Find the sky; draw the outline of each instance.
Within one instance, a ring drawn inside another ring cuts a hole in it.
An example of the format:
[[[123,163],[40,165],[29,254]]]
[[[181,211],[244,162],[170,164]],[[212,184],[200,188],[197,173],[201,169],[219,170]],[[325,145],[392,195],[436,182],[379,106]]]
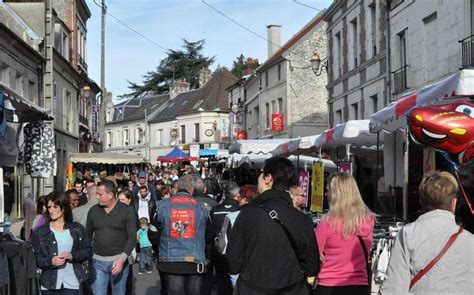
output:
[[[218,66],[224,66],[230,69],[235,59],[242,54],[246,57],[258,58],[261,64],[267,59],[267,42],[240,27],[216,12],[199,0],[105,0],[108,12],[163,48],[178,49],[183,45],[182,39],[193,41],[205,39],[204,55],[215,56],[215,62],[211,67],[212,71]],[[132,31],[107,14],[106,19],[106,54],[105,77],[107,90],[113,93],[114,102],[117,102],[117,96],[129,92],[127,81],[141,83],[143,75],[150,71],[155,70],[161,60],[166,57],[165,51]],[[328,8],[333,0],[251,0],[206,0],[206,2],[249,29],[266,38],[267,34],[266,26],[270,24],[281,25],[281,37],[282,45],[287,41],[315,16],[319,11],[304,5],[320,9]],[[100,85],[100,8],[91,0],[86,0],[92,15],[87,24],[88,75]],[[98,4],[102,0],[95,0]]]

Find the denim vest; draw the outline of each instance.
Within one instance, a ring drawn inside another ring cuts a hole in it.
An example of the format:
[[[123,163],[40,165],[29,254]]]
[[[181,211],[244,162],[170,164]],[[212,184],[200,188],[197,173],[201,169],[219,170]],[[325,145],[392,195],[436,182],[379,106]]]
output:
[[[206,224],[211,207],[203,201],[197,199],[186,193],[179,192],[170,198],[161,200],[157,202],[157,220],[162,229],[159,250],[159,262],[189,262],[200,263],[205,261],[205,234]]]

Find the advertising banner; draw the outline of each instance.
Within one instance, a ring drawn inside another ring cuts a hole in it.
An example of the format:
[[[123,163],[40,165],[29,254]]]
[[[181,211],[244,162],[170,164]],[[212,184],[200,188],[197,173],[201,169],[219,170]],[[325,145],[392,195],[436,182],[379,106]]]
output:
[[[272,114],[272,131],[284,131],[284,118],[283,114]]]
[[[338,165],[338,171],[341,172],[352,174],[352,163],[350,162],[340,162]]]
[[[323,163],[315,163],[312,168],[312,186],[311,201],[311,205],[310,210],[314,212],[323,212],[324,185],[324,168]]]
[[[309,183],[309,177],[310,175],[308,171],[303,171],[299,172],[299,185],[303,190],[304,194],[304,198],[303,203],[301,206],[301,207],[306,208],[308,205],[308,201]]]

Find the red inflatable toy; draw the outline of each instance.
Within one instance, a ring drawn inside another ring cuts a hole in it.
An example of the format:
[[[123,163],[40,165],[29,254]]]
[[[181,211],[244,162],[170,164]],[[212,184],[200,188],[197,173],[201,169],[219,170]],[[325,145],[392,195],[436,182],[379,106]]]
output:
[[[410,132],[413,139],[417,142],[451,154],[458,155],[458,160],[460,164],[465,164],[469,162],[474,155],[474,104],[469,102],[459,102],[441,106],[430,106],[417,108],[411,111],[408,118],[408,123]]]

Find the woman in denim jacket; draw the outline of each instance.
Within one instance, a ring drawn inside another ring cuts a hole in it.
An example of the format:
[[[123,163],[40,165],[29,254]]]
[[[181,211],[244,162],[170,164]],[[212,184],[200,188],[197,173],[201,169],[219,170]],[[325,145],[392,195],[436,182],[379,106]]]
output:
[[[87,263],[92,254],[92,249],[90,241],[83,226],[78,223],[73,222],[72,211],[67,198],[64,193],[55,191],[47,196],[47,208],[48,212],[45,224],[39,228],[33,233],[32,242],[34,249],[37,265],[42,271],[40,276],[41,294],[79,294],[80,285],[87,280]]]

